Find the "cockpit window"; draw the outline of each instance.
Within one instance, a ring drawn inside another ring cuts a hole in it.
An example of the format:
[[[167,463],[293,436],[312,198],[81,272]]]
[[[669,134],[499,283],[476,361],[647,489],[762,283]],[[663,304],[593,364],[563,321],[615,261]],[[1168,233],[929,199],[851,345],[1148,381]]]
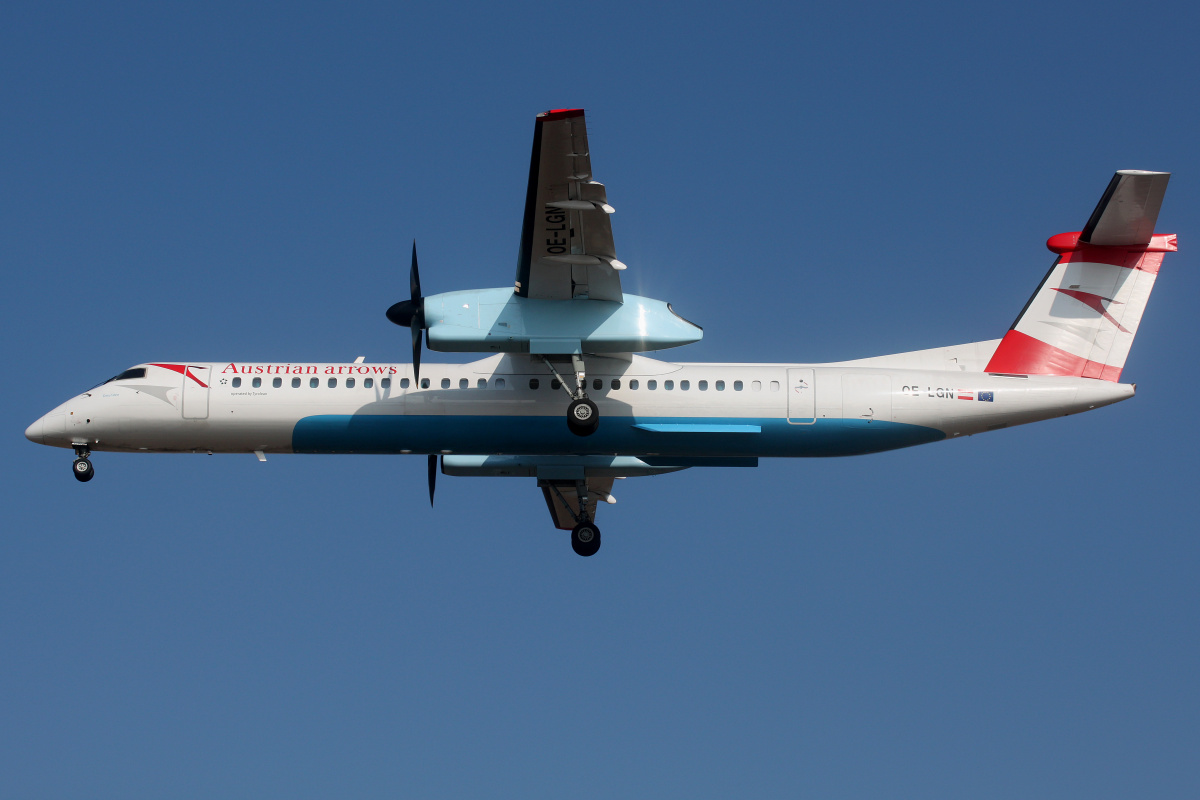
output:
[[[138,367],[129,369],[111,378],[104,383],[131,379],[145,378],[146,374],[146,369],[143,367]]]

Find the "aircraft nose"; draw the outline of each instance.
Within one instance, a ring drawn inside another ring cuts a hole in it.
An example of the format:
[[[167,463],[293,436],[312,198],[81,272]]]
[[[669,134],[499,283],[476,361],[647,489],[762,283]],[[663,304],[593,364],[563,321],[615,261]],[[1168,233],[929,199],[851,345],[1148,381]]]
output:
[[[43,431],[44,425],[44,417],[39,418],[26,429],[25,434],[26,438],[35,443],[44,444],[44,435]]]

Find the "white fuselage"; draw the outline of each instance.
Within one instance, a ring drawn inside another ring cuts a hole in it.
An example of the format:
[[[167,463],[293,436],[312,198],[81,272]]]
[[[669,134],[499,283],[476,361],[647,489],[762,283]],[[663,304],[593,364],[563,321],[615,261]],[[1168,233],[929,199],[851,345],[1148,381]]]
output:
[[[615,455],[701,458],[827,456],[874,452],[987,431],[1084,411],[1132,397],[1133,386],[1102,380],[1045,376],[1009,376],[959,370],[901,369],[869,364],[721,364],[673,363],[646,358],[588,358],[587,390],[600,411],[600,427],[591,437],[574,436],[562,417],[569,398],[539,359],[506,354],[467,364],[424,364],[418,386],[410,364],[251,362],[144,364],[145,376],[107,382],[66,402],[31,425],[26,436],[47,445],[103,451],[192,452],[449,453],[491,455]]]

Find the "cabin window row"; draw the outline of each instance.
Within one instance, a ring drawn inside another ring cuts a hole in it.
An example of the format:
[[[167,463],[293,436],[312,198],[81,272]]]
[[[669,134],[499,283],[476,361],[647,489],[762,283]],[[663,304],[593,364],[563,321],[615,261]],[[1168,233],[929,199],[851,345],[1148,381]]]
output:
[[[662,390],[671,391],[676,389],[677,383],[674,379],[662,380]],[[641,379],[628,379],[625,384],[629,390],[640,390]],[[660,389],[658,379],[647,379],[645,385],[646,390],[653,391]],[[711,387],[716,391],[726,391],[726,380],[715,380]],[[506,388],[505,378],[493,378],[492,387],[500,390]],[[695,385],[698,391],[708,391],[710,386],[709,380],[698,380]],[[691,380],[678,380],[678,390],[689,391],[692,387]],[[622,379],[615,378],[610,381],[611,390],[621,390],[623,385]],[[375,379],[369,377],[362,380],[362,388],[371,389],[375,387]],[[466,377],[458,380],[458,389],[469,389],[472,383]],[[750,381],[750,389],[756,392],[763,390],[763,383],[758,380]],[[537,378],[530,378],[528,384],[531,390],[538,390],[542,382]],[[339,377],[326,378],[327,388],[336,388],[339,384]],[[321,378],[311,377],[307,380],[309,388],[319,388]],[[355,377],[347,377],[343,384],[345,388],[355,388],[357,384]],[[378,388],[391,389],[391,378],[381,378]],[[733,390],[739,392],[745,389],[744,381],[737,380],[732,383]],[[448,389],[453,385],[450,378],[441,378],[439,388]],[[303,379],[294,376],[291,380],[291,388],[300,388],[303,384]],[[603,381],[595,378],[592,383],[594,391],[603,391]],[[409,389],[412,382],[407,378],[400,378],[400,389]],[[780,391],[780,381],[769,381],[770,392]],[[476,388],[488,388],[488,380],[480,377],[476,382]],[[255,376],[251,381],[252,388],[261,388],[263,379]],[[419,388],[426,389],[431,387],[430,378],[421,378]],[[231,382],[234,389],[242,387],[242,377],[234,377]],[[272,388],[282,388],[283,378],[277,377],[272,380]],[[562,384],[556,379],[550,379],[550,389],[559,390]]]
[[[343,379],[342,385],[346,388],[355,388],[358,384],[355,377],[348,377]],[[379,389],[390,389],[392,385],[392,378],[383,378],[378,381]],[[311,388],[318,388],[321,384],[321,378],[311,376],[306,383]],[[496,378],[492,380],[493,388],[502,389],[506,387],[505,378]],[[375,379],[369,377],[362,380],[362,388],[370,389],[375,387]],[[325,380],[327,388],[338,388],[339,378],[329,377]],[[304,385],[303,378],[293,377],[290,384],[292,388],[299,388]],[[400,378],[399,383],[401,389],[410,389],[411,381],[407,378]],[[255,376],[251,381],[251,388],[261,388],[263,379]],[[460,389],[470,388],[470,379],[463,378],[457,383]],[[275,377],[271,384],[273,388],[283,388],[283,378]],[[242,384],[242,377],[234,377],[231,382],[232,388],[240,388]],[[487,388],[489,380],[481,378],[476,381],[476,388]],[[427,389],[431,387],[430,378],[421,378],[420,388]],[[451,388],[451,379],[443,378],[440,383],[442,389]]]
[[[693,387],[690,380],[681,380],[667,379],[662,381],[662,390],[673,391],[678,386],[679,391],[689,391]],[[621,390],[623,385],[630,390],[639,390],[641,386],[641,379],[630,379],[624,385],[621,379],[615,377],[610,383],[611,390]],[[658,379],[646,379],[645,384],[647,390],[654,391],[660,388]],[[708,391],[711,383],[707,380],[698,380],[695,387],[700,391]],[[726,391],[726,380],[716,380],[712,385],[716,391]],[[762,391],[763,381],[755,380],[750,382],[752,391]],[[780,392],[781,385],[779,381],[769,381],[769,391]],[[745,389],[744,381],[735,380],[732,389],[739,392]],[[529,388],[535,390],[539,388],[541,381],[537,378],[530,378]],[[603,390],[603,380],[593,379],[593,390],[598,391]],[[550,385],[553,390],[561,389],[561,383],[556,379],[551,379]]]

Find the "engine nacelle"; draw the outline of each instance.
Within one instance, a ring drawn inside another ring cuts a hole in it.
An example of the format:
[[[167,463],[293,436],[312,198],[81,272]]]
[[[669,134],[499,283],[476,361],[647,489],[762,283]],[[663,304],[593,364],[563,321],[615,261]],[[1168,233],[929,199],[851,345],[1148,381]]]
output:
[[[499,352],[545,354],[649,352],[692,343],[702,339],[703,329],[675,313],[668,303],[625,293],[623,302],[591,300],[548,300],[519,297],[511,287],[443,293],[424,298],[428,348],[444,352]]]

